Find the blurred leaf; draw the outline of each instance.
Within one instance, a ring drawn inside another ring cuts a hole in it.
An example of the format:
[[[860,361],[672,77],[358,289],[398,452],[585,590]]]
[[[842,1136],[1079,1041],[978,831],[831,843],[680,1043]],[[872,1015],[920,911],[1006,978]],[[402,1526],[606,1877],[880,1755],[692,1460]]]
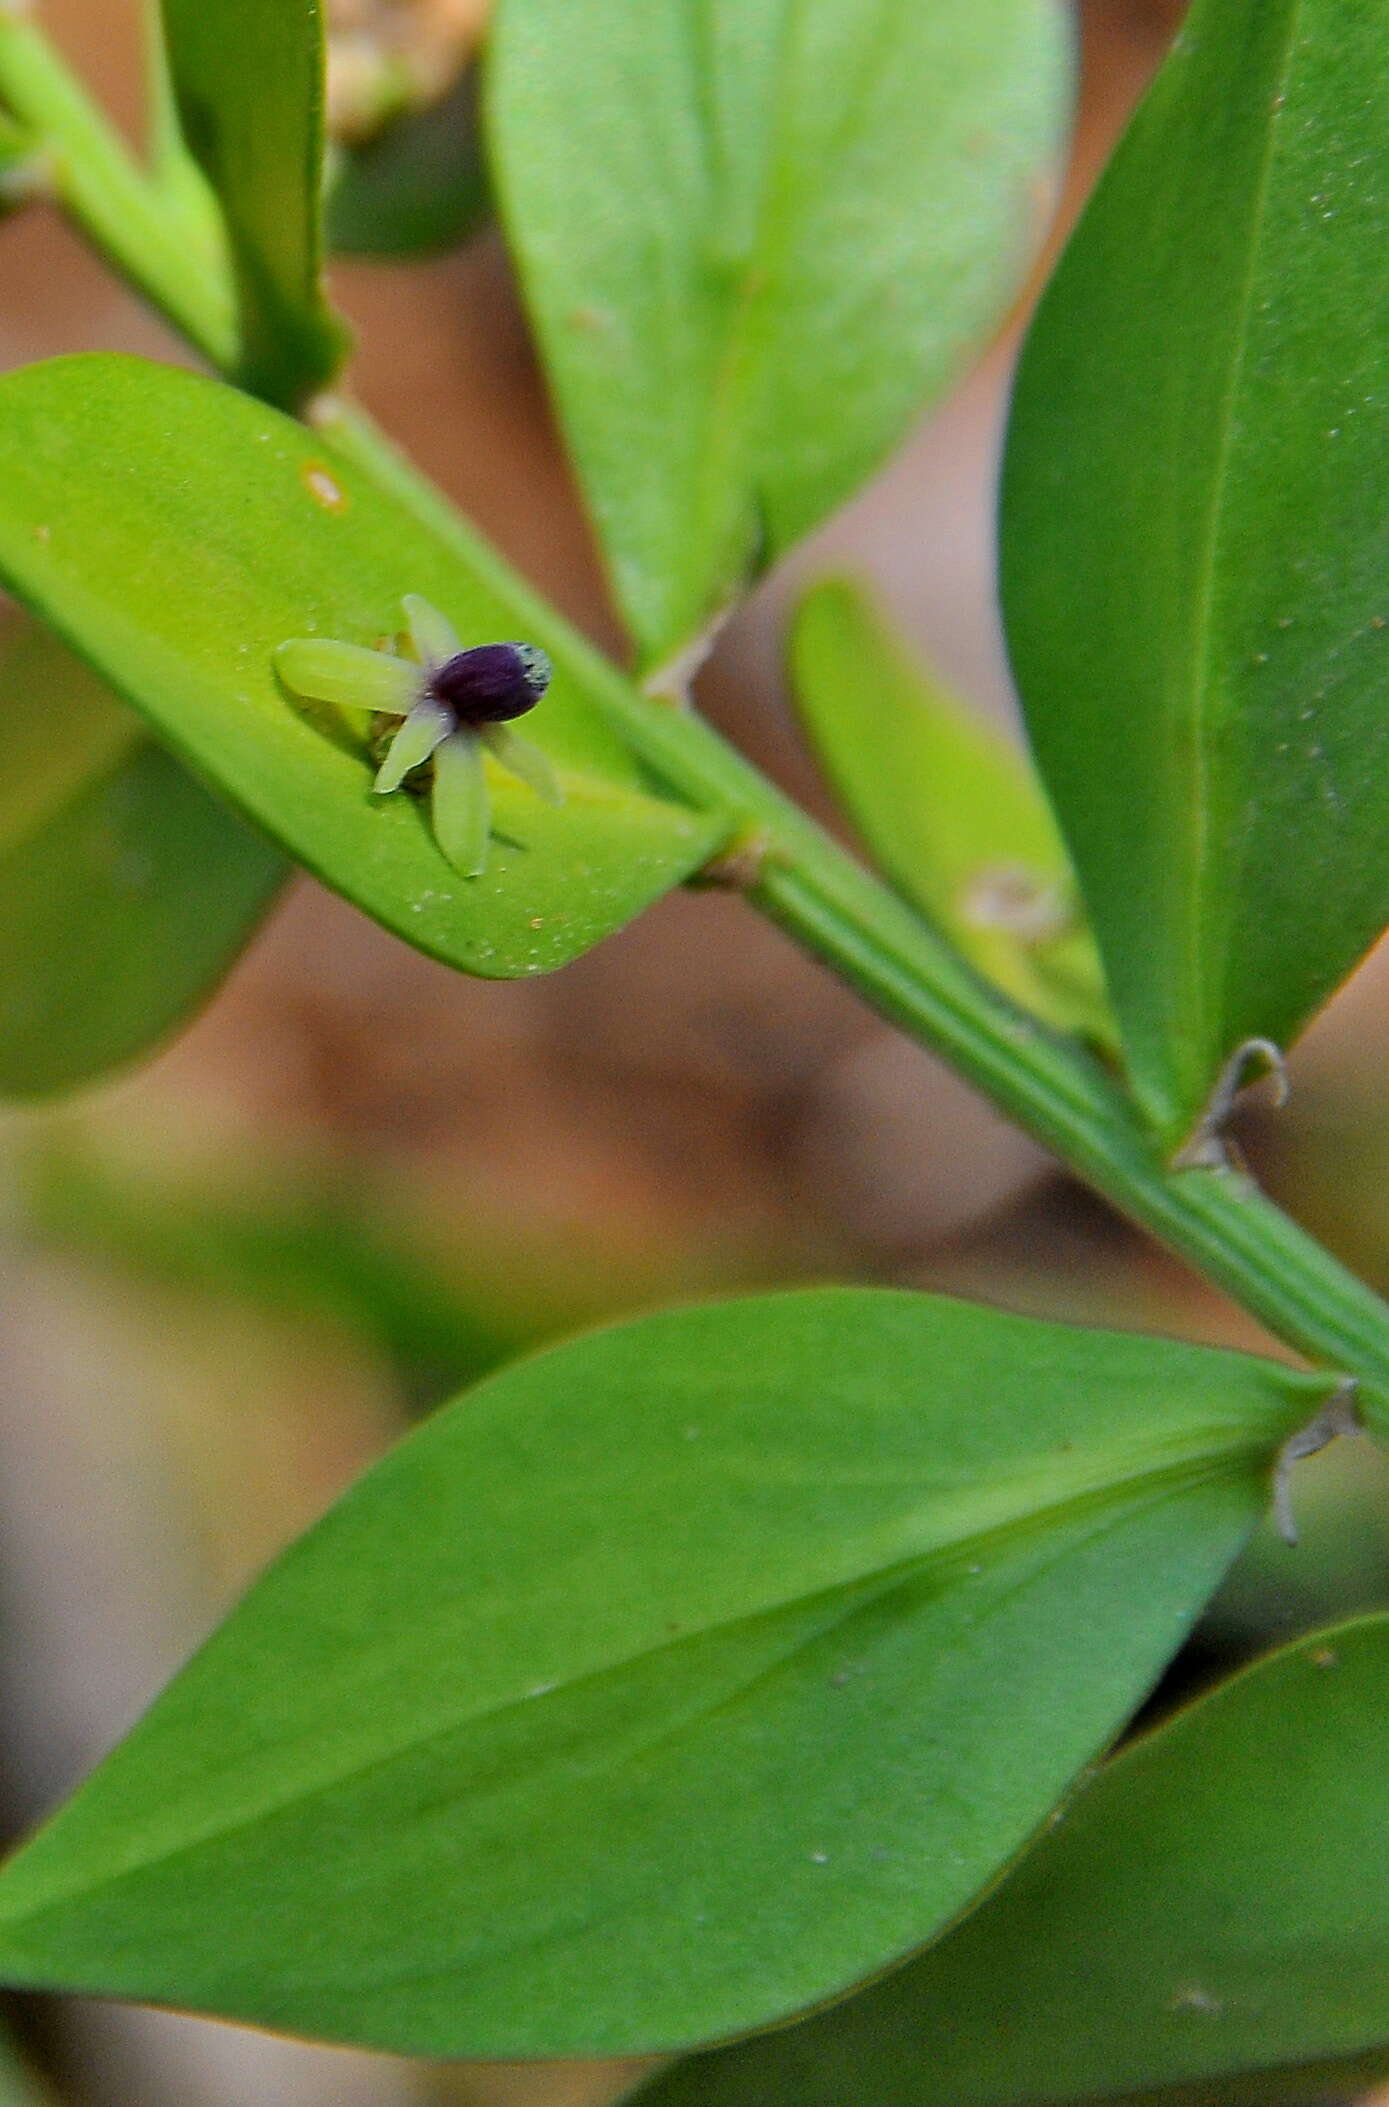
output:
[[[18,125],[0,110],[0,220],[29,203],[45,197],[49,188],[44,143]]]
[[[0,1874],[0,1975],[24,1984],[152,1999],[290,2030],[434,2057],[592,2054],[685,2044],[794,2012],[938,1933],[1010,1856],[1148,1688],[1259,1511],[1272,1456],[1327,1384],[1239,1355],[1035,1323],[916,1294],[820,1291],[689,1309],[599,1333],[514,1367],[424,1424],[278,1563],[63,1813]]]
[[[416,1165],[384,1179],[273,1154],[268,1162],[239,1142],[231,1165],[149,1173],[149,1142],[122,1107],[117,1116],[33,1128],[12,1172],[26,1236],[115,1269],[136,1283],[164,1285],[197,1298],[247,1304],[273,1316],[339,1325],[394,1361],[416,1409],[431,1409],[461,1386],[541,1343],[684,1296],[760,1285],[795,1262],[759,1243],[755,1258],[721,1250],[715,1261],[667,1240],[656,1246],[636,1228],[596,1220],[583,1237],[561,1221],[540,1225],[531,1211],[504,1198],[485,1207],[442,1166],[437,1184],[422,1187]]]
[[[0,729],[6,765],[0,779],[0,1093],[24,1098],[72,1087],[144,1054],[206,998],[248,940],[284,878],[283,858],[152,744],[106,686],[49,633],[27,625],[0,659]]]
[[[167,182],[178,187],[191,160],[183,135],[170,68],[168,47],[165,34],[163,0],[141,0],[141,18],[144,38],[146,155],[152,173],[161,187]],[[199,174],[198,179],[206,186],[206,179]]]
[[[5,758],[0,774],[0,855],[13,849],[91,781],[117,767],[143,742],[141,724],[98,677],[41,625],[10,615],[0,636],[0,746]]]
[[[347,463],[325,460],[309,432],[230,388],[133,359],[89,355],[29,368],[0,379],[0,575],[80,647],[179,751],[314,873],[422,951],[484,977],[511,978],[551,969],[590,947],[703,864],[727,831],[727,823],[648,796],[638,767],[602,717],[602,683],[615,677],[480,544],[473,563]],[[378,798],[360,733],[329,713],[312,717],[279,687],[271,656],[286,638],[316,634],[368,645],[400,628],[402,596],[412,592],[440,605],[470,641],[527,637],[548,647],[558,669],[534,732],[562,771],[568,801],[557,812],[500,771],[494,787],[495,831],[486,874],[474,881],[458,877],[435,846],[422,805],[407,793]]]
[[[0,2036],[0,2107],[58,2107],[57,2097],[46,2086],[42,2086],[19,2056],[7,2036]]]
[[[490,59],[494,179],[566,433],[643,667],[665,669],[696,641],[750,582],[864,481],[992,328],[1015,288],[1040,222],[1037,184],[1059,153],[1068,89],[1067,29],[1050,0],[689,0],[683,6],[632,6],[629,0],[501,0]]]
[[[876,861],[901,893],[924,912],[980,971],[1020,1004],[1060,1030],[1080,1032],[1110,1047],[1116,1040],[1097,955],[1079,908],[1073,871],[1045,797],[1023,753],[977,714],[963,708],[915,661],[899,636],[858,585],[846,579],[821,581],[801,600],[791,635],[791,667],[799,716],[830,783]]]
[[[158,191],[161,214],[178,219],[177,239],[185,256],[197,255],[207,274],[228,285],[233,276],[225,218],[204,172],[193,157],[184,138],[170,71],[164,31],[163,0],[141,0],[146,68],[146,156],[149,178]]]
[[[287,408],[297,408],[334,378],[347,349],[347,333],[327,302],[323,286],[324,35],[320,0],[162,0],[169,70],[184,138],[222,205],[238,280],[242,338],[238,381],[251,391]]]
[[[1287,1045],[1389,920],[1389,726],[1382,700],[1389,659],[1389,538],[1381,497],[1389,478],[1388,72],[1389,0],[1348,9],[1335,0],[1199,1],[1070,244],[1033,327],[1017,385],[1005,480],[1003,586],[1010,645],[1034,743],[1086,889],[1139,1097],[1169,1144],[1192,1130],[1228,1057],[1252,1037]]]
[[[475,75],[468,71],[445,99],[397,119],[369,143],[345,148],[336,159],[328,194],[328,239],[335,252],[369,256],[408,257],[438,253],[463,244],[481,228],[492,209],[479,132]]]
[[[1389,2072],[1389,1888],[1380,1876],[1389,1826],[1389,1617],[1326,1630],[1246,1672],[1119,1755],[1024,1859],[1004,1886],[949,1938],[901,1972],[796,2029],[691,2062],[640,2095],[648,2107],[1016,2107],[1102,2098],[1237,2107],[1340,2096]]]
[[[205,1182],[183,1184],[118,1173],[96,1158],[60,1144],[29,1157],[22,1172],[27,1232],[121,1267],[122,1271],[206,1295],[234,1298],[306,1320],[325,1318],[369,1340],[437,1396],[483,1374],[533,1342],[535,1326],[494,1292],[497,1283],[478,1267],[474,1293],[456,1286],[406,1234],[384,1223],[373,1196],[327,1181],[245,1192]]]

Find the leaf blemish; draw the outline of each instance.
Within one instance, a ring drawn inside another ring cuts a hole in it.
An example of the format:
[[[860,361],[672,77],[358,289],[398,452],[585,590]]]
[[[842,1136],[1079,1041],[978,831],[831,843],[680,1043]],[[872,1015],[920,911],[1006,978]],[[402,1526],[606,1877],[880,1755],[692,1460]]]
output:
[[[1189,1985],[1178,1989],[1171,1999],[1170,2010],[1174,2012],[1187,2012],[1208,2017],[1219,2017],[1223,2011],[1223,2003],[1198,1985]]]
[[[311,461],[301,471],[303,482],[311,497],[323,510],[333,513],[341,513],[347,509],[348,498],[325,466]]]

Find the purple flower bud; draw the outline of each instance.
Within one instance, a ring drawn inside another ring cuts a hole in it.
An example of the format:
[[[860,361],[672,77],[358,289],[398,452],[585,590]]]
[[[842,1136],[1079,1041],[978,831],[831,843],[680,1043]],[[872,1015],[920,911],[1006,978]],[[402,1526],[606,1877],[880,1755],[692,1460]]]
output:
[[[476,727],[504,722],[524,715],[538,703],[550,683],[551,665],[545,653],[527,644],[499,643],[479,646],[462,651],[431,673],[427,693],[453,712],[459,727]]]

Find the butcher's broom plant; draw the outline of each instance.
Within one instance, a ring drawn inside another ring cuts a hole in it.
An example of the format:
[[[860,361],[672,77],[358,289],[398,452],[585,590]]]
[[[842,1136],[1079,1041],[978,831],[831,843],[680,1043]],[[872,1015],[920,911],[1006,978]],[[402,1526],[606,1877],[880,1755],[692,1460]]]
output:
[[[1343,1432],[1389,1442],[1389,1309],[1264,1197],[1225,1137],[1239,1086],[1272,1069],[1389,920],[1389,0],[1199,0],[1045,291],[1021,360],[1001,485],[1002,612],[1037,772],[937,695],[855,585],[827,580],[799,608],[788,656],[805,725],[867,853],[851,856],[700,720],[689,690],[715,632],[762,576],[881,464],[1015,297],[1064,140],[1072,54],[1055,0],[499,0],[476,105],[392,111],[390,136],[326,149],[319,0],[166,0],[153,25],[150,149],[127,151],[25,8],[0,8],[5,197],[50,197],[199,355],[203,374],[118,356],[63,357],[0,378],[0,576],[36,625],[3,673],[0,1088],[33,1100],[135,1059],[198,1006],[297,863],[443,967],[505,980],[560,968],[682,884],[731,887],[1291,1348],[1286,1361],[1033,1321],[922,1294],[830,1288],[654,1314],[516,1363],[427,1420],[278,1561],[74,1797],[0,1871],[0,1981],[161,2003],[324,2039],[443,2059],[682,2054],[649,2084],[652,2107],[928,2107],[1123,2098],[1308,2099],[1389,2065],[1389,1620],[1369,1617],[1259,1662],[1105,1763],[1264,1510],[1294,1533],[1297,1459]],[[353,405],[347,338],[322,282],[332,229],[379,249],[460,235],[481,212],[499,217],[631,651],[618,666],[574,632]]]

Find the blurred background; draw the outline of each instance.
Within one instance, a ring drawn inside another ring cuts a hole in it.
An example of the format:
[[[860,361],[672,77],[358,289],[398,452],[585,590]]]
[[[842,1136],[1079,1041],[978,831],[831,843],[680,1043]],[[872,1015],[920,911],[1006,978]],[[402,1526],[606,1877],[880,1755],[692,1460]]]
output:
[[[1252,1326],[1054,1170],[1040,1152],[730,898],[678,896],[553,980],[500,986],[453,978],[301,879],[198,1023],[142,1072],[49,1109],[0,1112],[0,1825],[23,1830],[109,1746],[254,1572],[420,1413],[511,1354],[598,1318],[712,1291],[829,1278],[945,1287],[1016,1308],[1241,1343],[1263,1344]],[[336,290],[362,333],[356,383],[372,410],[527,572],[604,645],[621,645],[553,434],[499,243],[487,229],[442,262],[340,267]],[[991,487],[1019,315],[902,455],[731,626],[701,683],[701,701],[726,732],[828,817],[781,693],[781,634],[791,585],[833,565],[859,567],[958,690],[999,716],[1011,708],[992,604]],[[300,2046],[168,2015],[21,2000],[11,2014],[29,2055],[73,2107],[588,2107],[620,2089],[615,2070],[436,2070]],[[1291,1108],[1245,1117],[1243,1144],[1276,1194],[1367,1277],[1389,1288],[1389,1096],[1382,1084],[1389,967],[1372,961],[1297,1052]],[[1367,1446],[1344,1442],[1299,1473],[1300,1550],[1261,1536],[1232,1578],[1172,1679],[1182,1689],[1320,1618],[1389,1601],[1389,1481]],[[177,356],[155,325],[50,215],[32,211],[0,233],[0,363],[97,346]],[[1181,0],[1094,0],[1079,7],[1084,87],[1073,162],[1056,176],[1064,227],[1174,29]],[[44,17],[124,123],[139,122],[135,0],[45,0]],[[486,10],[481,0],[392,0],[411,92],[448,95]],[[333,99],[345,134],[373,124],[372,0],[340,0]]]

